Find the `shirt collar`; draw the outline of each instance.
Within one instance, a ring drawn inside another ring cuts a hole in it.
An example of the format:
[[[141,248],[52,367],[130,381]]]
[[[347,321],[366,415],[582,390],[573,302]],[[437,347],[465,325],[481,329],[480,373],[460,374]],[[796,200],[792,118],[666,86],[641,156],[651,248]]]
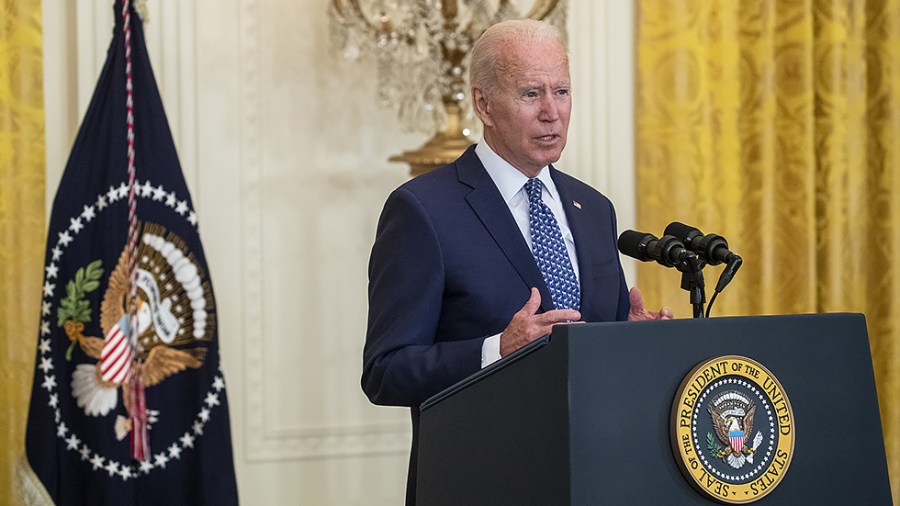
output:
[[[508,205],[515,195],[521,190],[529,178],[493,151],[486,141],[482,138],[475,148],[475,152],[498,189]],[[552,199],[559,201],[557,190],[547,166],[544,166],[537,177],[543,184]]]

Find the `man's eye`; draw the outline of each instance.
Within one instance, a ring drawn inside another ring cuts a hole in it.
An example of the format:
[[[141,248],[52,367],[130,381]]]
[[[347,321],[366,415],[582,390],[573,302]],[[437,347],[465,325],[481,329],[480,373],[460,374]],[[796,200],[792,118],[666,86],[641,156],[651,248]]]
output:
[[[569,90],[567,89],[561,89],[557,91],[557,94],[562,95],[567,95],[569,94]]]
[[[535,91],[529,91],[525,93],[525,97],[530,98],[534,98],[538,96],[538,93]]]

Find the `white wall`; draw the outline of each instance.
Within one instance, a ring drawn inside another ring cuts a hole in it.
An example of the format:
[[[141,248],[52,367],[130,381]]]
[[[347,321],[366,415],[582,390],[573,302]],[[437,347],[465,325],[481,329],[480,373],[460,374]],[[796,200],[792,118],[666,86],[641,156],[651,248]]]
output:
[[[325,0],[197,0],[193,2],[148,1],[147,41],[185,174],[195,202],[218,305],[220,344],[228,388],[240,496],[245,504],[402,504],[409,439],[407,410],[371,406],[358,388],[366,308],[366,264],[377,217],[387,193],[407,178],[407,167],[385,161],[389,156],[421,144],[425,136],[402,134],[391,113],[375,106],[374,64],[343,61],[330,48]],[[633,225],[632,19],[631,2],[570,0],[569,28],[576,107],[567,151],[559,166],[598,187],[617,203],[620,230]],[[48,207],[110,42],[112,19],[111,2],[97,0],[70,2],[47,0],[43,2],[45,39],[45,103],[47,114]]]

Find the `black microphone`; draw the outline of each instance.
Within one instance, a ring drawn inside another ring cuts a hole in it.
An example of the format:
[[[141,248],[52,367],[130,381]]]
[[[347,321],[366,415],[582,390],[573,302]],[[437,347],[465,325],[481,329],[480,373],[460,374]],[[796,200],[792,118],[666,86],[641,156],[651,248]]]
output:
[[[681,241],[690,250],[695,252],[710,265],[717,265],[723,263],[732,264],[738,256],[730,251],[727,242],[724,237],[714,234],[709,234],[705,235],[697,228],[678,222],[672,222],[666,228],[664,232],[666,235],[670,235]]]
[[[665,233],[682,240],[687,248],[695,252],[710,265],[727,264],[720,276],[715,289],[717,293],[722,291],[731,281],[742,264],[742,257],[730,251],[726,240],[721,236],[714,234],[705,235],[697,228],[678,222],[672,222],[665,228]],[[711,300],[710,309],[712,304]]]
[[[671,235],[665,235],[660,239],[651,234],[626,229],[618,238],[618,248],[621,253],[644,262],[655,261],[666,267],[675,267],[680,263],[688,261],[692,257],[697,258],[694,253],[685,248],[684,244]]]

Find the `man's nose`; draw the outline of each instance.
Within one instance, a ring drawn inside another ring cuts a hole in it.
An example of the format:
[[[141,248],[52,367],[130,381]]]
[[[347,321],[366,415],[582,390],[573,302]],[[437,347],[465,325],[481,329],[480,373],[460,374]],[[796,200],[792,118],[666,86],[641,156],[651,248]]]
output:
[[[539,119],[542,121],[546,121],[551,122],[559,119],[559,106],[556,102],[554,95],[550,94],[542,96]]]

